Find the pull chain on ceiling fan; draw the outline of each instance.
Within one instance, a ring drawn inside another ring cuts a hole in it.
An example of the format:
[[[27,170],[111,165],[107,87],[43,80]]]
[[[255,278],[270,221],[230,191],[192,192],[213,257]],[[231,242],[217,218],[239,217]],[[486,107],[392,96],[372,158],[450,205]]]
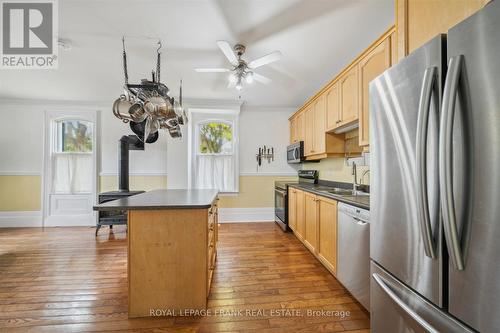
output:
[[[228,88],[234,87],[238,90],[243,89],[243,80],[250,85],[254,80],[264,84],[269,84],[272,80],[255,72],[254,70],[259,67],[272,63],[281,59],[282,55],[280,51],[275,51],[271,53],[247,63],[242,57],[246,50],[245,46],[241,44],[236,44],[233,49],[227,41],[217,41],[218,46],[229,62],[233,66],[231,69],[227,68],[196,68],[195,71],[201,73],[226,73],[230,72],[229,79]]]

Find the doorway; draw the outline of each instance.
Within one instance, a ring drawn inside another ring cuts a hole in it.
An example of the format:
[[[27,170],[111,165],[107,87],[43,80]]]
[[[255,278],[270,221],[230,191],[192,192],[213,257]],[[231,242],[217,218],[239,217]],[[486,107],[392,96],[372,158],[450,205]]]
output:
[[[44,167],[43,180],[43,227],[62,226],[95,226],[96,216],[92,206],[96,203],[97,183],[97,120],[96,111],[46,111],[45,116]]]

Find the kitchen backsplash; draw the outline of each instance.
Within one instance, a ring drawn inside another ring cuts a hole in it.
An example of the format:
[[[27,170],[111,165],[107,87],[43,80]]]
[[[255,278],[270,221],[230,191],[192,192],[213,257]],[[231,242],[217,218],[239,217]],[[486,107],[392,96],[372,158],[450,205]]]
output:
[[[319,171],[319,179],[331,181],[348,182],[353,183],[352,166],[347,164],[346,158],[342,157],[333,157],[322,160],[318,163],[302,163],[302,169],[307,170],[311,169]],[[367,170],[369,170],[369,165],[364,166],[360,165],[359,161],[356,161],[357,167],[358,182],[368,185],[370,184],[370,174],[368,173],[362,177],[363,173]]]

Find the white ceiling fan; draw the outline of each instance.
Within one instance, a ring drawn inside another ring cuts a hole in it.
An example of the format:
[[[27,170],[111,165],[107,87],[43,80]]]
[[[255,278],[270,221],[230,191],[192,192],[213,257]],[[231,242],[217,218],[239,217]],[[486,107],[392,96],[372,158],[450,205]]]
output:
[[[243,89],[243,80],[247,83],[251,84],[254,80],[266,84],[270,83],[272,80],[255,72],[254,69],[271,63],[279,60],[282,55],[280,51],[276,51],[254,60],[247,63],[241,56],[245,53],[246,47],[241,44],[236,44],[233,49],[227,41],[217,41],[217,44],[230,63],[233,67],[231,69],[227,68],[196,68],[195,71],[201,73],[221,73],[232,72],[229,76],[229,82],[228,87],[234,87],[238,90]]]

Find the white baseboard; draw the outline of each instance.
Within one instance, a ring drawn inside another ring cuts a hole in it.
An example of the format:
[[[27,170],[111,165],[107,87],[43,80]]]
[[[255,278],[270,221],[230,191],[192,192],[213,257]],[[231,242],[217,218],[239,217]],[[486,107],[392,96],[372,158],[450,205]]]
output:
[[[94,214],[89,215],[64,215],[56,216],[58,215],[53,215],[49,217],[46,217],[45,222],[45,227],[67,227],[90,226],[96,226],[96,218]]]
[[[219,208],[219,222],[222,223],[248,222],[267,222],[274,221],[275,217],[274,207],[263,207],[261,208]]]
[[[15,227],[42,227],[42,215],[40,211],[6,211],[4,212],[0,212],[0,228]]]
[[[274,221],[275,218],[274,207],[263,207],[259,208],[219,208],[219,223],[250,222],[269,222]],[[14,212],[8,211],[6,212],[0,212],[0,228],[17,227],[42,227],[42,215],[40,211],[16,211]],[[86,217],[79,218],[75,217],[68,219],[68,217],[55,218],[46,219],[46,227],[63,226],[95,226],[95,220],[90,220]]]

